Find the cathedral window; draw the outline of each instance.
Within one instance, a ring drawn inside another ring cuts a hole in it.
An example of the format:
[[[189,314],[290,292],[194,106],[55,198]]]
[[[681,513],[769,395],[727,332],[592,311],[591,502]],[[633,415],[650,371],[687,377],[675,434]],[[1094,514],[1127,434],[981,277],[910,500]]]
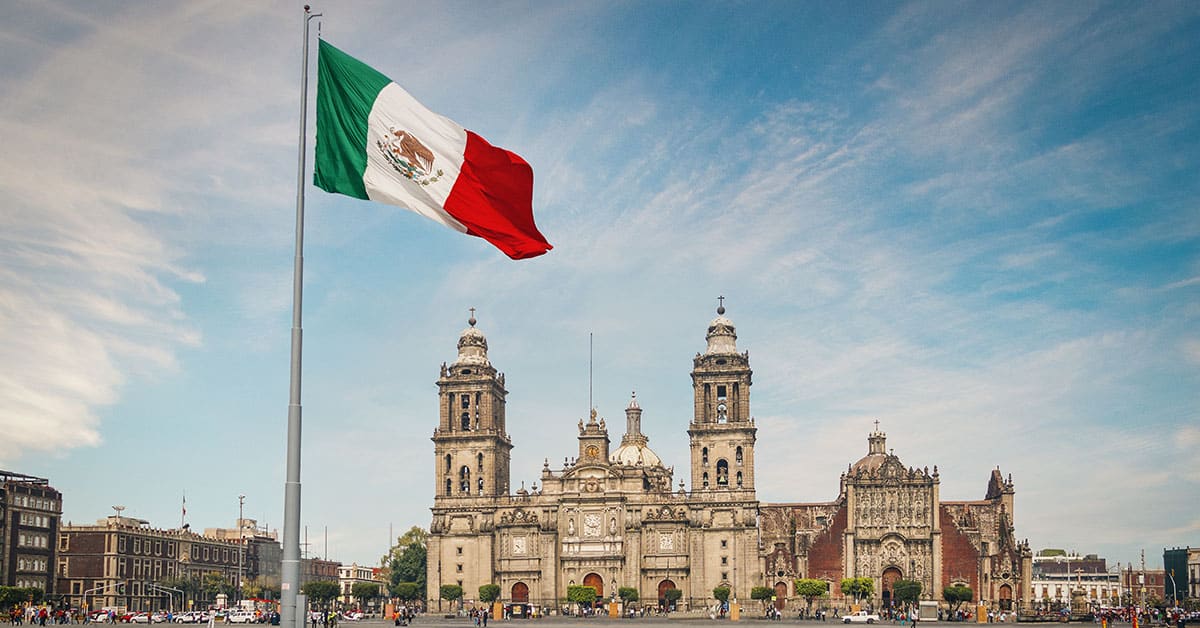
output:
[[[461,406],[464,409],[468,409],[470,404],[470,394],[463,394],[460,396]]]
[[[482,477],[478,479],[478,494],[483,496],[484,492],[484,480]]]
[[[716,473],[716,481],[719,486],[727,486],[729,479],[729,466],[727,461],[723,459],[717,460]]]
[[[461,416],[461,429],[465,431],[469,431],[471,429],[470,424],[470,417],[468,412],[463,412]]]
[[[727,397],[727,389],[725,385],[717,385],[717,396],[718,400],[725,400]]]
[[[743,464],[743,450],[741,446],[737,446],[735,453],[735,458],[736,462],[739,466]]]
[[[743,485],[743,472],[739,471],[736,474],[736,483],[738,487],[742,487]]]
[[[709,486],[709,476],[708,472],[704,472],[702,476],[702,480],[703,488],[708,488]]]
[[[708,449],[709,448],[706,447],[702,448],[702,464],[707,465],[708,463]]]
[[[477,468],[480,473],[482,473],[484,469],[484,455],[480,452],[477,456]]]
[[[727,565],[728,563],[728,557],[722,555],[721,560],[721,565]]]
[[[452,479],[448,476],[445,481],[445,491],[447,496],[452,495]]]
[[[460,468],[460,489],[462,493],[470,494],[470,468],[465,465]]]
[[[725,403],[719,403],[716,408],[717,416],[717,423],[726,423],[728,419],[727,412],[727,408]]]
[[[720,542],[720,547],[723,549],[727,547],[728,543],[729,542],[725,539],[721,539]]]
[[[450,472],[452,468],[452,458],[450,454],[445,455],[445,471]]]

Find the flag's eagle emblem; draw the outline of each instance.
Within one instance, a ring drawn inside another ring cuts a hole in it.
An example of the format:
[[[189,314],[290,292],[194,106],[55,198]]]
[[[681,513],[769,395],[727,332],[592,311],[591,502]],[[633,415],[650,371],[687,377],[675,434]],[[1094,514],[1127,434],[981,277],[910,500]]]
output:
[[[442,170],[433,171],[435,156],[431,150],[409,131],[389,126],[387,134],[376,142],[377,147],[395,170],[405,177],[423,185],[437,181],[443,174]]]

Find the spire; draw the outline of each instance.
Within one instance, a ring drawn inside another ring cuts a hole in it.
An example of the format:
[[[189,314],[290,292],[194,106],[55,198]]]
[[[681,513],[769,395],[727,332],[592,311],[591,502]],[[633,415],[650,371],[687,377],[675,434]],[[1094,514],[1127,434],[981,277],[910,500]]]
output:
[[[640,424],[642,411],[636,397],[636,392],[633,392],[630,402],[626,409],[627,426],[625,435],[622,440],[622,445],[636,441],[644,444],[649,440],[640,432]]]

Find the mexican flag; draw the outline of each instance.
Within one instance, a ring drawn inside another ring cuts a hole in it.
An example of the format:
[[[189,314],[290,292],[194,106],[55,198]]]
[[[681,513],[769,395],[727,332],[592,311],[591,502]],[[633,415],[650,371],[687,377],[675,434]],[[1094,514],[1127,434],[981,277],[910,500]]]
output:
[[[514,260],[542,255],[553,248],[536,227],[532,212],[533,173],[528,163],[516,154],[493,145],[449,119],[430,111],[389,78],[324,41],[320,41],[318,58],[317,135],[315,153],[314,184],[329,192],[401,206],[460,232],[485,239]]]

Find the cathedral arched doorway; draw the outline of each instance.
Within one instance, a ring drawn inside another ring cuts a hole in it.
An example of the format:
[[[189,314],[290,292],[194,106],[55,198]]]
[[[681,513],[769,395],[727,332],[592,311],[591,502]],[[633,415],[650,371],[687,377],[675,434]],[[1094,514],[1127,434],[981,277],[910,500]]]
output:
[[[666,598],[666,590],[675,589],[676,587],[675,583],[669,579],[663,579],[658,585],[658,592],[657,597],[660,607],[669,610],[675,610],[670,608],[672,602]]]
[[[899,569],[895,567],[890,567],[883,572],[881,579],[882,583],[881,590],[881,595],[884,608],[892,608],[894,599],[893,590],[894,583],[898,580],[902,579],[902,575]]]
[[[514,603],[528,603],[529,599],[529,590],[527,585],[522,582],[516,582],[511,589],[511,601]]]
[[[786,602],[788,590],[786,582],[779,581],[774,586],[774,590],[775,598],[774,605],[777,610],[781,611],[784,609]]]
[[[999,598],[1001,610],[1010,611],[1012,610],[1012,589],[1009,585],[1005,584],[999,588]]]
[[[583,578],[583,586],[590,586],[594,588],[598,599],[604,598],[604,582],[602,577],[595,573],[590,573]]]

